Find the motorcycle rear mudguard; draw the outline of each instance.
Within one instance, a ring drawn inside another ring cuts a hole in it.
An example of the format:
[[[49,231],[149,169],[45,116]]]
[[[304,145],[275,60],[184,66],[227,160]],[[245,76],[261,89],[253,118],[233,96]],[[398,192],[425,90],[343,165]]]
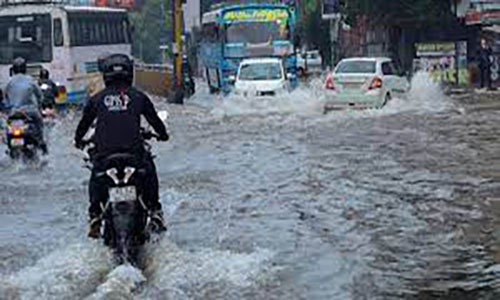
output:
[[[132,263],[136,260],[139,248],[146,242],[147,238],[146,228],[147,218],[147,213],[142,207],[138,201],[121,201],[123,202],[110,203],[104,215],[104,244],[113,250],[116,256],[122,260],[127,260]]]

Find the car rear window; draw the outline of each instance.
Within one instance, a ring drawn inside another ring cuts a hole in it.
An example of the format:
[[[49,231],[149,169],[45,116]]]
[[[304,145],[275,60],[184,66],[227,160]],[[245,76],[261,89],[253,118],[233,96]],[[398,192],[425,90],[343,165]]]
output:
[[[283,76],[281,69],[280,63],[256,63],[254,64],[246,64],[242,65],[240,71],[239,76],[239,80],[280,80]]]
[[[374,61],[343,61],[345,62],[341,62],[336,71],[336,73],[375,73],[376,71],[376,62]]]

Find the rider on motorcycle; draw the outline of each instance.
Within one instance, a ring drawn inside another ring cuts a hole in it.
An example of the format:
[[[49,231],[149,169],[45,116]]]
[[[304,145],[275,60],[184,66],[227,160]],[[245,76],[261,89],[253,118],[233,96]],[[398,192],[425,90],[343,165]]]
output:
[[[144,93],[132,87],[133,77],[133,62],[125,54],[113,54],[99,62],[106,88],[90,98],[85,107],[83,116],[77,128],[75,136],[75,146],[80,149],[84,148],[83,138],[95,120],[97,120],[94,135],[92,140],[95,144],[95,151],[93,155],[93,169],[89,184],[90,203],[89,212],[90,222],[88,236],[92,238],[99,238],[101,222],[100,217],[103,212],[101,207],[107,200],[107,189],[98,182],[97,174],[103,171],[102,159],[113,153],[130,152],[142,161],[146,170],[145,183],[143,199],[146,205],[151,212],[151,221],[161,231],[167,230],[163,218],[162,208],[159,199],[159,184],[155,166],[151,154],[145,149],[140,127],[141,114],[142,114],[158,134],[161,141],[167,141],[169,136],[150,99]]]
[[[5,99],[3,105],[3,109],[13,112],[16,111],[20,111],[25,112],[34,126],[34,135],[39,147],[45,155],[48,151],[43,135],[43,120],[40,113],[39,106],[42,100],[43,95],[35,80],[30,76],[26,74],[27,69],[26,60],[23,58],[19,57],[15,59],[11,68],[11,73],[12,77],[5,88]]]
[[[41,107],[42,111],[45,109],[53,109],[55,106],[55,100],[58,94],[58,90],[57,85],[50,79],[50,75],[49,70],[41,68],[39,75],[39,79],[38,83],[42,91],[43,95],[43,99],[41,103]]]

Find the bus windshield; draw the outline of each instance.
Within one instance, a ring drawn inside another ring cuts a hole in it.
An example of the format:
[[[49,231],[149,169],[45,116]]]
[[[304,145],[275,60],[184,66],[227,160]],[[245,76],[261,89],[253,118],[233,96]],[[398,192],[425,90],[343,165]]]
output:
[[[274,41],[290,40],[288,25],[281,26],[276,22],[246,22],[242,23],[238,23],[226,24],[226,43],[240,43],[257,44],[268,43]]]
[[[52,38],[51,34],[52,30],[51,19],[49,14],[36,14],[38,15],[15,16],[4,16],[0,17],[0,63],[5,64],[10,64],[15,57],[23,57],[26,61],[31,63],[50,62],[52,59]]]

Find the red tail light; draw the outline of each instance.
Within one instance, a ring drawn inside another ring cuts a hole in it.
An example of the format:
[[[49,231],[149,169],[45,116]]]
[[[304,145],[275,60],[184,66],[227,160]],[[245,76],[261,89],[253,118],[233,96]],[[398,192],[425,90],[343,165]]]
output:
[[[331,90],[335,90],[334,80],[333,76],[329,75],[328,75],[327,79],[326,77],[325,88]]]
[[[375,77],[372,81],[368,89],[370,90],[380,88],[382,87],[383,83],[382,79],[378,77]]]
[[[13,128],[11,133],[13,137],[19,137],[23,136],[24,130],[21,128]]]

